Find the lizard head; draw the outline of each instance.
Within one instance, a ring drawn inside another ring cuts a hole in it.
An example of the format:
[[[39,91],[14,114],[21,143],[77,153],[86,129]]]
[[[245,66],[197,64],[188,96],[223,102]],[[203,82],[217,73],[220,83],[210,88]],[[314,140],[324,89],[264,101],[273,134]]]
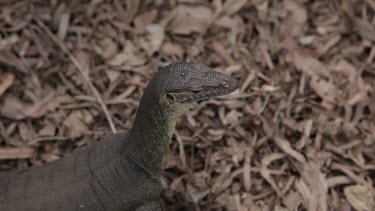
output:
[[[160,103],[169,105],[178,104],[190,104],[197,101],[224,95],[232,92],[237,88],[239,84],[237,80],[225,74],[220,73],[202,64],[196,63],[189,63],[180,62],[176,63],[173,63],[165,67],[158,71],[153,80],[159,88],[158,98]]]
[[[172,136],[175,126],[177,118],[189,109],[190,105],[194,102],[227,94],[232,92],[238,88],[239,82],[231,76],[221,73],[209,68],[203,64],[178,62],[179,63],[173,63],[160,69],[155,75],[146,88],[143,102],[141,103],[144,108],[150,107],[150,104],[157,104],[155,107],[163,117],[164,123],[167,127],[167,132],[170,138]]]

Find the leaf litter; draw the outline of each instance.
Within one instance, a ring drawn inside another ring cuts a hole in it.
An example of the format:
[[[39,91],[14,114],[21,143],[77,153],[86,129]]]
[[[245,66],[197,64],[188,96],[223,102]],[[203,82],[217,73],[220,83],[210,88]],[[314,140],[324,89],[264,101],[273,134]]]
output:
[[[6,1],[0,2],[0,135],[0,166],[3,171],[28,168],[59,159],[78,148],[89,144],[112,130],[129,130],[134,119],[137,106],[145,86],[157,69],[175,61],[198,61],[235,77],[241,81],[240,89],[230,95],[198,103],[177,122],[177,134],[171,147],[172,153],[162,178],[163,190],[161,204],[167,210],[374,210],[375,156],[375,4],[370,0],[299,1],[295,0],[273,1],[218,0],[210,1],[189,0],[169,1],[63,1]]]

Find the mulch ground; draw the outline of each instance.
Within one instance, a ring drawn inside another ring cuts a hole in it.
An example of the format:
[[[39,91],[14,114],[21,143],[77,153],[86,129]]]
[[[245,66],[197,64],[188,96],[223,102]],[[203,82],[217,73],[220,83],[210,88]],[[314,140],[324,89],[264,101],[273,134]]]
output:
[[[167,210],[207,210],[214,209],[237,210],[375,210],[375,92],[375,2],[371,0],[279,0],[191,0],[151,1],[147,0],[111,1],[96,0],[86,1],[0,0],[0,171],[23,169],[59,159],[77,149],[98,140],[103,134],[130,128],[143,90],[154,73],[161,67],[175,61],[190,61],[199,62],[240,79],[241,84],[238,90],[227,96],[198,103],[177,122],[177,134],[171,147],[172,156],[161,179],[164,187],[161,204]]]

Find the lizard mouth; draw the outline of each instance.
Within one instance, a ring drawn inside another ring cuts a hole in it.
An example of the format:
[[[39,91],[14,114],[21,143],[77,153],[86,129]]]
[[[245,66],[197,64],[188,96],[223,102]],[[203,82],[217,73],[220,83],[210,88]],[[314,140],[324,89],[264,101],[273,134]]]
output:
[[[199,93],[196,93],[188,97],[184,100],[183,99],[182,103],[192,103],[198,101],[207,99],[223,95],[227,94],[226,93],[226,92],[218,90],[214,90],[216,91],[205,92],[203,91]]]
[[[228,76],[228,79],[224,81],[219,85],[214,87],[210,86],[211,87],[202,87],[201,89],[197,89],[191,90],[192,95],[190,95],[181,102],[184,103],[192,103],[198,101],[220,96],[228,94],[232,92],[238,88],[239,84],[237,80],[233,78]]]

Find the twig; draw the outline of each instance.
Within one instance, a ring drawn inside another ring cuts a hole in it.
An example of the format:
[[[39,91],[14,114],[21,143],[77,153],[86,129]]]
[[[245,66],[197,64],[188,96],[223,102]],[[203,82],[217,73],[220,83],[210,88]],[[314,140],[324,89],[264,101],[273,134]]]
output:
[[[186,164],[186,156],[184,148],[184,146],[183,142],[181,138],[177,132],[175,132],[177,142],[178,142],[180,157],[180,158],[182,162],[182,167],[185,171],[187,165]]]
[[[37,144],[38,142],[47,141],[62,141],[70,139],[68,137],[60,136],[46,136],[44,137],[38,137],[34,139],[30,140],[28,144],[31,145]]]
[[[55,36],[44,23],[34,16],[33,18],[39,26],[50,38],[61,50],[69,56],[69,58],[76,67],[80,75],[83,77],[84,81],[89,87],[93,93],[96,99],[103,111],[105,115],[110,127],[112,132],[116,134],[117,131],[108,110],[99,93],[91,81],[88,74],[84,74],[89,72],[89,71],[85,69],[77,59],[69,50],[64,44],[64,43]]]

